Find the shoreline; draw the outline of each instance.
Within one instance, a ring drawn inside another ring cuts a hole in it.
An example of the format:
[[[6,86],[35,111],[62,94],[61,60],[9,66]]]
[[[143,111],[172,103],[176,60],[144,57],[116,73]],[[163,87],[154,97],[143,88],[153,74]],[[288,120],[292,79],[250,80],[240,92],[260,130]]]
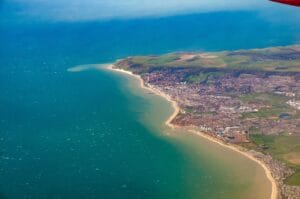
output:
[[[124,69],[113,68],[113,64],[110,64],[105,67],[105,68],[109,70],[125,74],[129,75],[136,78],[140,81],[140,87],[149,91],[164,98],[169,102],[170,102],[174,110],[174,111],[170,117],[166,120],[165,124],[170,127],[172,128],[176,128],[178,127],[172,124],[171,125],[171,121],[177,116],[180,111],[180,108],[177,103],[173,100],[168,95],[149,85],[146,86],[144,80],[138,75],[134,74],[130,71],[122,70]]]
[[[271,183],[271,194],[270,198],[273,199],[277,199],[278,197],[278,189],[276,180],[274,178],[270,169],[266,163],[259,159],[254,156],[247,151],[245,151],[241,150],[241,147],[238,147],[232,144],[227,144],[213,137],[199,131],[193,130],[188,130],[188,133],[189,132],[206,139],[219,145],[236,152],[255,162],[263,168],[266,176],[267,178]],[[170,122],[177,116],[180,111],[180,107],[178,105],[176,101],[172,100],[170,96],[162,92],[155,88],[150,85],[146,85],[145,82],[140,75],[137,75],[129,71],[123,69],[113,68],[114,64],[110,64],[106,66],[105,65],[105,69],[110,70],[114,72],[117,72],[132,76],[132,77],[137,78],[140,82],[140,87],[149,91],[164,98],[169,102],[170,102],[174,110],[171,116],[166,120],[165,124],[171,128],[173,129],[176,128],[181,128],[180,126],[176,126]]]

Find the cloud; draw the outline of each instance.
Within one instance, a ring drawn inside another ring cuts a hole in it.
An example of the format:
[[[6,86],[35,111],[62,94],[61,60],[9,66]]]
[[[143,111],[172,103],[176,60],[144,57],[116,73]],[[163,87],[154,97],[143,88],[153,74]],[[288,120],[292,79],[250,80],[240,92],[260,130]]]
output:
[[[188,13],[194,13],[227,10],[250,9],[254,9],[258,7],[263,6],[266,1],[258,0],[10,0],[10,3],[13,3],[18,8],[15,14],[19,16],[48,20],[63,21],[74,21],[97,20],[121,18],[130,18],[154,16],[165,16]]]

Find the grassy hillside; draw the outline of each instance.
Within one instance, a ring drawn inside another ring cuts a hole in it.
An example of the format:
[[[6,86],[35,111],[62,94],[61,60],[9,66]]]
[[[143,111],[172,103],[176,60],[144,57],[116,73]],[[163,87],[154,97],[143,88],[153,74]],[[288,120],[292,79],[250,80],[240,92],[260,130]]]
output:
[[[127,58],[126,61],[138,66],[142,69],[146,71],[154,67],[185,67],[208,68],[233,69],[246,70],[260,70],[267,71],[290,72],[300,72],[300,45],[293,46],[261,49],[247,50],[229,51],[210,53],[174,53],[166,54],[158,56],[139,56]]]

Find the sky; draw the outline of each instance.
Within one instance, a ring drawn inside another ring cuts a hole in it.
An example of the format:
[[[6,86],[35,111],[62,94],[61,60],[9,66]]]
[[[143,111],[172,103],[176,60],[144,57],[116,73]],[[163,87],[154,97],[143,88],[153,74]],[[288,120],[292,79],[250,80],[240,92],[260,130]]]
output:
[[[6,17],[11,19],[16,18],[20,19],[27,18],[40,20],[57,21],[78,21],[103,20],[125,18],[156,17],[177,15],[180,14],[209,12],[220,11],[247,10],[260,10],[266,7],[270,7],[276,9],[284,6],[265,0],[0,0],[0,12],[4,13]],[[293,8],[285,8],[288,9],[295,9]]]

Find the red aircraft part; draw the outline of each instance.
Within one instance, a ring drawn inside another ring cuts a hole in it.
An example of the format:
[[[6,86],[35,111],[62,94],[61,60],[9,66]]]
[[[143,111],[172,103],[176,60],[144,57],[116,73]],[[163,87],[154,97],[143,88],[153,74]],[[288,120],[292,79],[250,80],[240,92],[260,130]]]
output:
[[[285,4],[296,6],[300,6],[300,0],[270,0],[272,1]]]

